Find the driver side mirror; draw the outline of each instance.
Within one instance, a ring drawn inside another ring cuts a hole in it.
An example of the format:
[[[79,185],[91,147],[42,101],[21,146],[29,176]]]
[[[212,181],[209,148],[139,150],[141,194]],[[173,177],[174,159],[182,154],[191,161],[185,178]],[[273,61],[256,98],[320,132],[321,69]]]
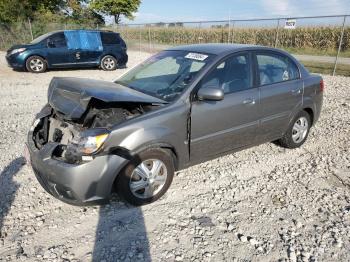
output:
[[[47,41],[47,46],[50,48],[55,48],[56,47],[54,42],[50,40]]]
[[[207,100],[208,101],[220,101],[224,99],[224,93],[222,89],[218,87],[214,86],[207,86],[209,87],[204,87],[199,89],[197,93],[198,100],[203,101]]]

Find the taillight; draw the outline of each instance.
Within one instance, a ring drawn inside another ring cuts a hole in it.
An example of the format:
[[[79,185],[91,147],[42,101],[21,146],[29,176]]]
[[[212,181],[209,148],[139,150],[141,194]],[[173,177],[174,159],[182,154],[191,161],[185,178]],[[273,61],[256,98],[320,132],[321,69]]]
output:
[[[320,92],[323,92],[325,87],[323,78],[320,82]]]

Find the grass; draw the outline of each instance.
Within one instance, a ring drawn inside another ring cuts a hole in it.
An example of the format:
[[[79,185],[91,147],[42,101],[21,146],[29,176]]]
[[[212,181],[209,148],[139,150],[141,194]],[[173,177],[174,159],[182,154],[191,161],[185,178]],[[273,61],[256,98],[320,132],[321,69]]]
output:
[[[333,50],[325,49],[326,50],[311,48],[297,48],[279,47],[282,49],[290,53],[296,54],[299,55],[307,55],[326,56],[331,56],[335,57],[337,54],[337,50]],[[350,58],[350,50],[344,50],[346,51],[341,51],[339,56],[341,57],[345,57]]]
[[[303,64],[310,72],[315,73],[325,74],[332,75],[334,66],[334,63],[322,63],[318,62],[302,61]],[[336,75],[340,75],[350,77],[350,65],[340,64],[338,64],[337,67],[336,71]]]

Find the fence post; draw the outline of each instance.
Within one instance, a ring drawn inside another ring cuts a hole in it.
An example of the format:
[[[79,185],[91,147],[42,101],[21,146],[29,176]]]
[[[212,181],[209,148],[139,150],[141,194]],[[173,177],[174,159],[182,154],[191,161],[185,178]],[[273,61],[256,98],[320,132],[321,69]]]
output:
[[[231,37],[232,35],[231,40],[232,45],[234,42],[234,35],[235,21],[232,21],[232,32]]]
[[[229,18],[228,25],[228,34],[227,43],[230,43],[231,29],[231,18]]]
[[[29,17],[28,20],[29,26],[31,37],[31,39],[34,40],[32,29],[32,25]]]
[[[343,17],[343,22],[342,26],[341,35],[339,43],[339,45],[336,57],[334,66],[333,73],[332,75],[335,76],[336,72],[337,64],[339,55],[341,50],[344,34],[346,18],[346,16]]]
[[[142,38],[141,25],[139,27],[139,53],[141,56],[141,44]]]
[[[148,28],[148,32],[149,44],[149,52],[152,53],[151,50],[151,29],[149,24]]]
[[[274,47],[276,48],[278,44],[279,31],[280,23],[280,19],[277,19],[277,24],[276,31],[275,42]]]

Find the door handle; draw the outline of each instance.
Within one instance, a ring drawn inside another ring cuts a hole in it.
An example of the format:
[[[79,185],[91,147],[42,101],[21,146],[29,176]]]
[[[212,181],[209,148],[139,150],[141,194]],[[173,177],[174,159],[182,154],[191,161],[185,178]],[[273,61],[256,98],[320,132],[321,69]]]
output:
[[[246,98],[243,102],[243,104],[248,105],[254,105],[255,103],[255,99],[249,98],[247,100]]]

